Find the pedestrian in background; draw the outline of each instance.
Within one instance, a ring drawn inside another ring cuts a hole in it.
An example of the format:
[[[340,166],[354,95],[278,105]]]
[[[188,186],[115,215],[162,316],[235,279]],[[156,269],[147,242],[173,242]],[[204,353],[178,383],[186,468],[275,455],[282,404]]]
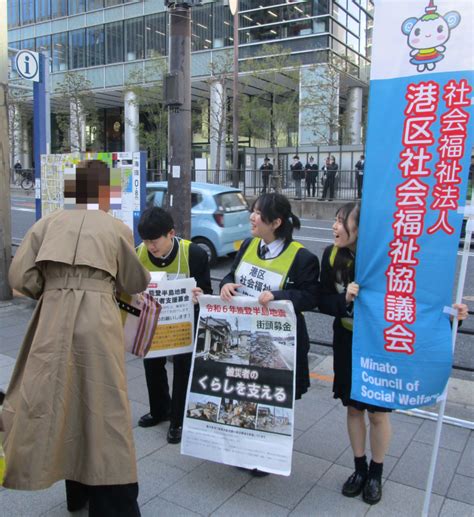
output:
[[[18,161],[14,164],[15,178],[15,184],[19,185],[21,184],[22,176],[22,166],[20,161]]]
[[[363,180],[364,174],[365,160],[365,156],[361,155],[359,160],[358,161],[355,165],[356,173],[356,177],[358,197],[360,199],[362,195]]]
[[[262,180],[262,184],[263,188],[262,187],[261,193],[266,193],[269,181],[269,179],[273,172],[273,165],[272,165],[268,156],[265,156],[264,161],[264,162],[260,167],[261,176]]]
[[[9,273],[10,286],[23,294],[38,301],[20,351],[6,395],[2,413],[5,435],[4,445],[6,461],[4,487],[21,490],[37,490],[46,488],[60,480],[65,479],[68,511],[80,510],[89,500],[89,517],[139,517],[137,472],[130,409],[127,391],[123,329],[119,310],[115,298],[115,290],[130,294],[145,291],[151,276],[141,264],[135,252],[131,230],[123,223],[106,213],[110,207],[110,170],[103,161],[89,161],[76,168],[76,179],[65,179],[65,206],[70,209],[58,210],[35,223],[24,238],[13,259]],[[98,209],[86,209],[93,203]]]
[[[307,196],[310,197],[312,190],[312,197],[315,197],[316,191],[316,184],[318,177],[319,173],[319,169],[318,165],[314,162],[314,158],[311,156],[308,163],[306,163],[305,168],[305,179]]]
[[[329,194],[328,201],[332,201],[334,199],[335,189],[335,184],[338,172],[338,166],[336,162],[335,157],[331,155],[330,157],[326,158],[326,162],[322,169],[324,172],[324,180],[322,198],[319,200],[324,200]]]
[[[196,244],[184,239],[178,239],[175,233],[173,219],[169,213],[158,207],[151,207],[144,211],[138,223],[138,232],[143,241],[136,250],[141,263],[151,272],[166,272],[169,280],[191,277],[195,278],[197,287],[193,289],[193,301],[197,302],[196,297],[203,293],[212,295],[208,254]],[[168,443],[176,444],[181,442],[186,393],[190,372],[192,353],[173,355],[173,379],[172,396],[170,396],[166,367],[166,357],[157,357],[144,360],[144,364],[150,407],[150,411],[139,419],[138,425],[142,427],[150,427],[164,421],[170,420],[167,438]],[[195,330],[197,326],[199,306],[195,304]]]
[[[300,160],[298,154],[293,157],[293,162],[290,167],[292,174],[292,178],[295,184],[295,200],[302,200],[301,180],[303,179],[304,174],[303,170],[303,166]]]

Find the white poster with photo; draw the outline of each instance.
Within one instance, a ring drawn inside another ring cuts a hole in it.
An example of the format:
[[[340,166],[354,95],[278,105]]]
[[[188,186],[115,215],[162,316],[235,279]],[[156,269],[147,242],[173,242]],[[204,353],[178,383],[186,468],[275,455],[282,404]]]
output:
[[[150,350],[145,358],[160,357],[192,352],[194,337],[194,306],[192,300],[192,289],[196,287],[196,282],[194,278],[189,278],[174,280],[155,280],[152,274],[152,279],[146,291],[155,298],[161,306],[161,311],[159,320]]]
[[[288,476],[291,471],[293,441],[296,350],[296,317],[292,303],[287,301],[270,302],[267,308],[259,304],[256,298],[245,296],[235,296],[230,304],[216,296],[202,295],[200,299],[199,325],[197,329],[190,380],[188,387],[181,448],[181,453],[234,466]]]

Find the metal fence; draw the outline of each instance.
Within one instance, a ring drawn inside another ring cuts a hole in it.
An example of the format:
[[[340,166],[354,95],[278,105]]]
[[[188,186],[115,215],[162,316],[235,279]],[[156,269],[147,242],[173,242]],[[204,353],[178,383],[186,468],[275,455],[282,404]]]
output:
[[[339,170],[334,182],[334,200],[353,200],[358,198],[357,173],[353,170]],[[286,170],[282,171],[274,170],[268,181],[266,188],[267,192],[275,191],[280,192],[290,198],[296,197],[296,183],[291,177],[291,171]],[[257,196],[264,191],[264,183],[260,170],[249,169],[238,172],[239,181],[237,186],[248,196]],[[217,184],[231,187],[233,184],[233,170],[192,170],[192,181]],[[307,182],[304,177],[301,181],[301,198],[309,200],[319,199],[323,197],[325,177],[323,172],[319,170],[319,174],[314,184]],[[167,173],[149,169],[147,175],[149,181],[167,181]],[[326,197],[329,198],[329,188]]]

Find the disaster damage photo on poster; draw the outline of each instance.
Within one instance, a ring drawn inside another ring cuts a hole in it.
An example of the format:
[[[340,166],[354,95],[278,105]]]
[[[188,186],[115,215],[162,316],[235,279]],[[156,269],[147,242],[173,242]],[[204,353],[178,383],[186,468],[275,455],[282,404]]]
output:
[[[208,304],[205,311],[201,310],[195,348],[193,374],[186,415],[190,418],[211,421],[231,426],[289,435],[292,427],[294,348],[294,326],[284,310],[256,307],[216,305]]]

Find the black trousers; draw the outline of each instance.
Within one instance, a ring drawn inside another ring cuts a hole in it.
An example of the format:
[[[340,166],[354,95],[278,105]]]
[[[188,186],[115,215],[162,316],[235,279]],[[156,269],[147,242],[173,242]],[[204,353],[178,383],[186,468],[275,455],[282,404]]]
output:
[[[311,188],[312,190],[312,197],[315,197],[316,189],[316,178],[306,178],[306,188],[307,196],[310,197],[311,193]]]
[[[262,183],[263,187],[261,193],[266,193],[268,185],[269,180],[269,176],[265,175],[262,175]]]
[[[190,372],[192,353],[173,355],[173,377],[172,398],[170,396],[165,357],[145,359],[144,363],[150,406],[150,412],[152,416],[160,418],[170,413],[171,426],[181,426],[183,421],[185,406],[186,393]]]
[[[335,173],[331,172],[328,172],[324,184],[322,197],[325,198],[327,197],[328,190],[329,192],[329,198],[332,199],[334,198],[335,184]]]
[[[363,179],[363,175],[358,174],[356,180],[357,178],[357,186],[358,194],[358,198],[361,198],[362,194]]]
[[[66,487],[67,507],[70,512],[79,510],[84,507],[88,500],[89,503],[89,517],[140,517],[140,512],[137,500],[138,496],[138,483],[127,484],[123,485],[106,485],[96,486],[86,485],[75,481],[65,480]]]

